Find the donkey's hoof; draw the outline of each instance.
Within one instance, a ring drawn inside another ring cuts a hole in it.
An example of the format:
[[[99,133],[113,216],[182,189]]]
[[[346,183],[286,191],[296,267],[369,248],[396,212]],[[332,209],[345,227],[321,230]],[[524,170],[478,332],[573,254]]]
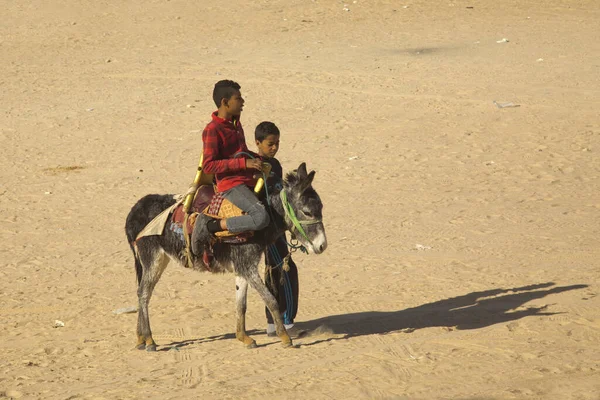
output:
[[[156,349],[156,344],[153,344],[146,346],[146,351],[151,352],[155,352],[157,348]]]
[[[255,341],[253,341],[253,342],[246,345],[246,348],[249,349],[253,349],[258,347]]]
[[[290,348],[294,347],[292,341],[288,341],[290,342],[282,342],[282,347],[285,348]]]
[[[136,345],[136,349],[139,350],[145,350],[146,348],[146,347],[145,343],[140,344]]]

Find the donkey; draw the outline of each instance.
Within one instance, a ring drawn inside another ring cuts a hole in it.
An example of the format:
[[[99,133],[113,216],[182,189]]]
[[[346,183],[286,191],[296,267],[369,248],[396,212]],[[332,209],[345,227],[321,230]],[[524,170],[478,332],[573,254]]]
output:
[[[306,248],[309,253],[320,254],[327,248],[327,242],[322,219],[322,201],[311,185],[316,172],[307,173],[306,164],[302,163],[297,170],[288,173],[279,192],[269,194],[265,205],[271,214],[271,221],[268,227],[255,233],[247,242],[238,244],[214,243],[213,248],[213,258],[209,270],[214,273],[233,272],[236,277],[236,338],[250,348],[257,347],[255,340],[247,335],[245,327],[246,302],[248,284],[258,292],[273,316],[276,327],[276,333],[284,347],[292,346],[292,341],[285,329],[276,299],[269,291],[259,275],[258,266],[262,254],[268,245],[287,230]],[[137,236],[154,217],[177,202],[177,196],[152,194],[142,198],[133,206],[126,219],[125,231],[135,258],[135,266],[138,285],[138,297],[137,348],[141,350],[156,351],[156,344],[153,339],[149,321],[148,307],[152,292],[170,260],[185,266],[187,256],[185,240],[171,229],[164,229],[161,235],[144,236],[136,240]],[[198,251],[210,240],[210,234],[206,231],[207,216],[200,214],[197,218],[197,222],[205,231],[194,238],[192,258],[193,269],[206,271],[201,258],[202,251]]]

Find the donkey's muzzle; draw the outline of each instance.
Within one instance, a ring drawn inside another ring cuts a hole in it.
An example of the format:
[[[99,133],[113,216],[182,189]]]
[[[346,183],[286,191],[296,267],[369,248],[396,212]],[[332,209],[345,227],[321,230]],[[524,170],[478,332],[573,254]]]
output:
[[[312,242],[313,248],[315,254],[320,254],[326,250],[327,246],[327,240],[324,232],[319,232],[319,233],[314,239]]]

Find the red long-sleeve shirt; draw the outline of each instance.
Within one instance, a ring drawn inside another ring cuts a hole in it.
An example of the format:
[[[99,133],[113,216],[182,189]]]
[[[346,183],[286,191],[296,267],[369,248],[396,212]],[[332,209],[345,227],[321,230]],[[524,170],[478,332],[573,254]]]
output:
[[[259,157],[256,153],[250,152],[246,145],[244,133],[240,120],[230,121],[217,116],[217,112],[212,113],[212,121],[207,125],[202,134],[203,150],[203,171],[210,174],[215,174],[218,191],[223,192],[241,184],[245,184],[252,188],[256,183],[256,178],[253,177],[257,171],[246,168],[246,160],[249,156],[243,155],[234,158],[234,155],[240,152],[244,152],[249,153],[256,157]]]

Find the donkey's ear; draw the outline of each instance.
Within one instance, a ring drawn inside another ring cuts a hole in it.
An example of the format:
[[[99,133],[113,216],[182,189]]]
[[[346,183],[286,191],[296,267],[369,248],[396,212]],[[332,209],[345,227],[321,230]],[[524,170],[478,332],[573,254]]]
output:
[[[307,177],[307,181],[309,185],[311,185],[313,180],[316,173],[315,171],[311,171],[308,175]]]
[[[304,161],[303,163],[301,163],[297,170],[298,177],[302,180],[303,180],[307,177],[307,173],[306,164]]]
[[[311,171],[307,176],[306,178],[301,181],[301,192],[303,192],[311,186],[313,180],[315,175],[315,171]]]

